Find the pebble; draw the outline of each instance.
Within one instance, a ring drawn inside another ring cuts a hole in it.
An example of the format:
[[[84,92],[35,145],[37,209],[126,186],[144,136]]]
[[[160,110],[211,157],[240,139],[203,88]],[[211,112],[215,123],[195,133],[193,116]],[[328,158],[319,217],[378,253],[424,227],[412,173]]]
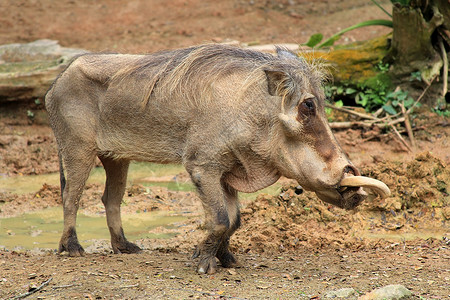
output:
[[[351,296],[355,294],[357,292],[352,288],[343,288],[338,290],[332,291],[330,291],[326,293],[325,298],[343,298],[347,299]]]
[[[372,291],[358,298],[358,300],[394,300],[407,299],[412,296],[412,293],[407,288],[402,285],[387,285],[389,286],[382,287]]]
[[[228,274],[232,275],[236,275],[237,273],[235,269],[233,268],[231,268],[227,270],[228,272]]]

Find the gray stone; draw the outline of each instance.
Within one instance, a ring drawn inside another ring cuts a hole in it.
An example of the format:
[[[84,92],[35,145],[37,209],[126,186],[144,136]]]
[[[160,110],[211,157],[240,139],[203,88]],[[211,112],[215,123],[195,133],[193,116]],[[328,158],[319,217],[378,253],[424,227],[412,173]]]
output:
[[[49,40],[44,39],[25,44],[10,44],[0,46],[0,103],[6,101],[29,100],[43,97],[53,81],[57,76],[67,65],[74,56],[88,52],[85,50],[61,47],[57,41]]]
[[[379,288],[358,298],[358,300],[392,300],[409,299],[412,295],[411,291],[410,291],[405,287],[402,285],[390,285],[380,288]]]
[[[327,292],[325,296],[327,298],[343,298],[347,299],[350,297],[355,295],[356,293],[356,291],[352,288],[343,288],[338,290]]]
[[[290,51],[297,52],[301,49],[299,45],[297,44],[268,44],[266,45],[257,45],[247,46],[247,48],[257,51],[273,53],[276,53],[276,47],[279,47],[290,50]]]

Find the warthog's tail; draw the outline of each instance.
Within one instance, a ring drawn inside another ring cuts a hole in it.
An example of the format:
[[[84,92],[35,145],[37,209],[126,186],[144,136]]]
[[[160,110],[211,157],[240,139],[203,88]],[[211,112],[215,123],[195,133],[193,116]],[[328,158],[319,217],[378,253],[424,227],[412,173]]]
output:
[[[61,198],[63,197],[63,193],[66,183],[66,179],[64,173],[64,169],[63,165],[62,156],[60,151],[58,151],[59,162],[60,176],[60,180],[61,194]]]

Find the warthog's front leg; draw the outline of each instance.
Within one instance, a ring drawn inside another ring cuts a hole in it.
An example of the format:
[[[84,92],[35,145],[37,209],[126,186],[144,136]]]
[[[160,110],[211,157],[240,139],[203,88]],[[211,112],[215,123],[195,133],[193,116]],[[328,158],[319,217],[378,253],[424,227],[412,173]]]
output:
[[[221,182],[222,173],[215,171],[209,171],[197,167],[192,170],[188,170],[201,198],[205,210],[208,233],[205,239],[198,245],[192,258],[199,258],[198,269],[198,273],[204,273],[211,274],[215,273],[217,268],[216,257],[218,258],[224,267],[231,267],[237,263],[234,257],[228,250],[229,238],[234,232],[239,225],[239,213],[236,192]]]
[[[228,213],[230,218],[234,220],[230,226],[228,230],[223,236],[216,255],[220,262],[223,267],[228,268],[234,267],[238,265],[237,261],[229,249],[229,242],[230,238],[234,232],[238,229],[241,223],[240,218],[239,204],[238,199],[238,195],[237,191],[227,184],[223,183],[222,186],[223,186],[222,190],[224,191],[227,208]]]
[[[105,190],[102,199],[106,212],[107,222],[111,237],[111,243],[114,253],[137,253],[141,251],[139,247],[133,243],[129,242],[125,237],[121,220],[120,207],[125,190],[126,184],[129,161],[125,160],[114,160],[110,158],[100,157],[106,173],[106,181]]]

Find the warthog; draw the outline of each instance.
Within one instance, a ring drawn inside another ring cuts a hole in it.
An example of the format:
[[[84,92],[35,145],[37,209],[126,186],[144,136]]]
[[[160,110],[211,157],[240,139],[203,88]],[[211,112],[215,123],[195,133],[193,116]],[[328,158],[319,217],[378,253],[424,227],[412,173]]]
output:
[[[89,54],[78,57],[57,79],[47,94],[45,104],[58,145],[61,169],[61,183],[64,212],[64,228],[58,252],[68,251],[70,256],[83,255],[84,251],[78,241],[75,229],[79,201],[86,181],[97,157],[101,160],[106,172],[106,185],[102,200],[104,204],[114,253],[139,253],[140,248],[125,238],[121,222],[120,207],[126,184],[127,172],[130,160],[183,164],[196,187],[204,207],[208,232],[205,239],[198,245],[194,257],[199,258],[198,273],[214,273],[217,268],[216,257],[223,267],[231,267],[237,263],[229,248],[229,239],[241,223],[237,192],[254,192],[273,184],[282,176],[294,179],[306,189],[315,191],[320,199],[349,210],[359,204],[367,195],[361,186],[377,186],[348,178],[360,178],[360,173],[351,163],[341,149],[329,128],[324,111],[324,96],[321,86],[324,77],[319,65],[312,64],[283,49],[278,49],[277,56],[225,45],[203,45],[184,49],[161,52],[149,55]]]

